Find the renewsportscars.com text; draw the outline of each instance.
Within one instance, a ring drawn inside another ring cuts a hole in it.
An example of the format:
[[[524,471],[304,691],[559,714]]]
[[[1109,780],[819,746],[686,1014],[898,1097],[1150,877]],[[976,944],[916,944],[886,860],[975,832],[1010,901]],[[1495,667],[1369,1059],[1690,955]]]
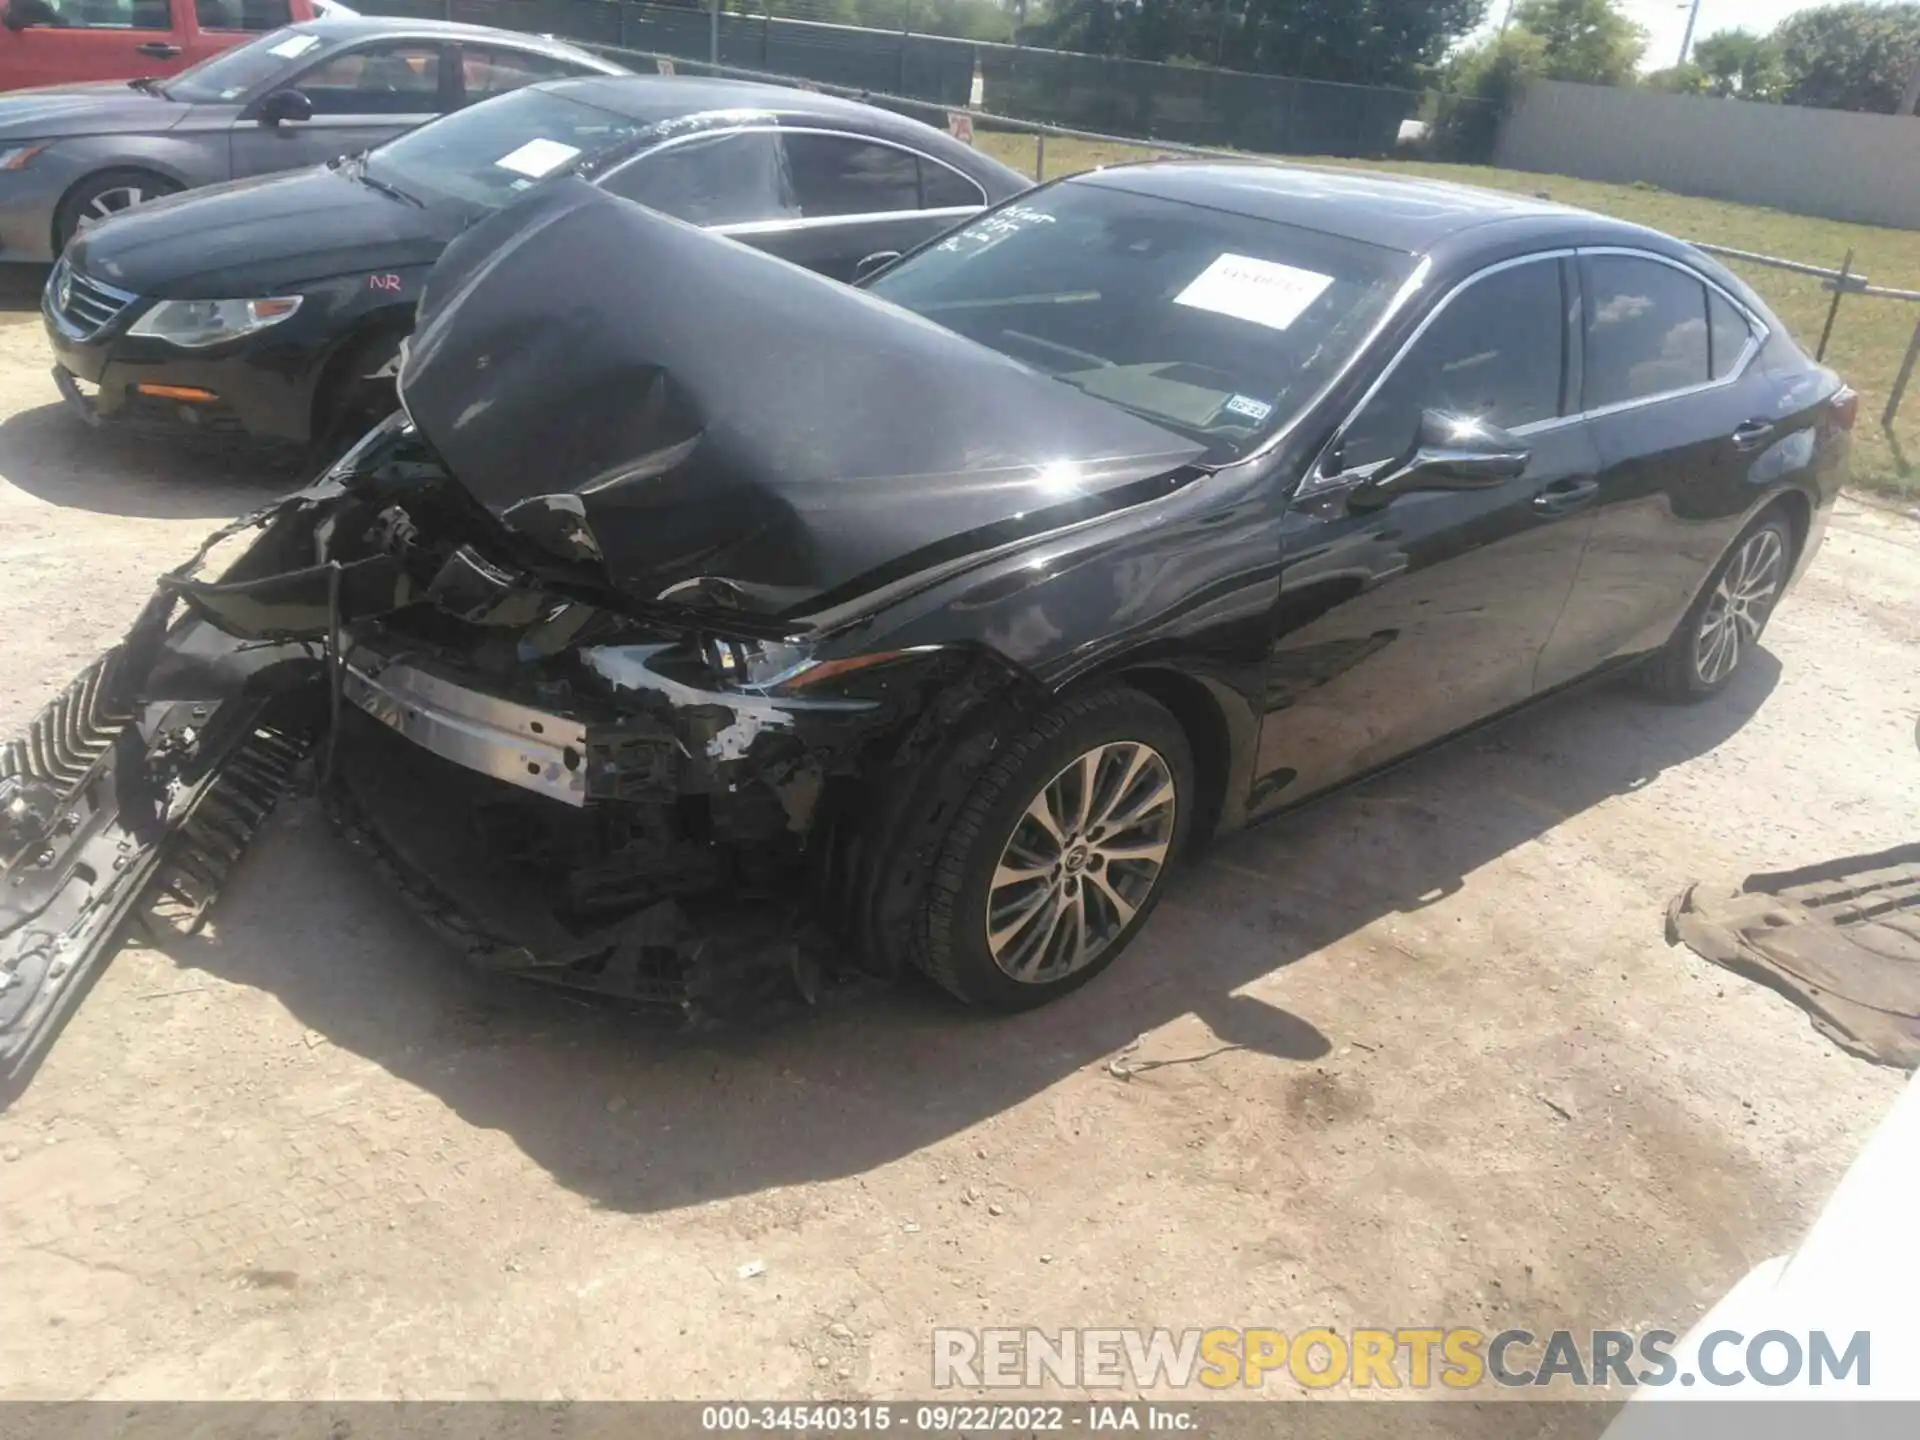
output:
[[[935,1388],[1088,1388],[1257,1389],[1270,1383],[1323,1390],[1469,1389],[1484,1386],[1664,1387],[1829,1386],[1869,1389],[1871,1385],[1871,1333],[1715,1331],[1707,1335],[1685,1365],[1675,1352],[1679,1337],[1667,1330],[1534,1333],[1518,1327],[1491,1333],[1464,1327],[1397,1327],[1284,1331],[1263,1328],[1157,1329],[936,1329],[933,1334],[933,1381]]]

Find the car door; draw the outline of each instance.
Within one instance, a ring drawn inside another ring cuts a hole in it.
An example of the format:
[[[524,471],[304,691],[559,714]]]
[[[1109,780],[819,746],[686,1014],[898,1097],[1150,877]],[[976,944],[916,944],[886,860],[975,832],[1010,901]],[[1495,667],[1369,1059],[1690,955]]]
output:
[[[1253,810],[1292,803],[1525,700],[1534,692],[1534,669],[1572,587],[1587,533],[1597,459],[1587,430],[1570,418],[1578,383],[1569,340],[1578,282],[1569,252],[1526,257],[1492,266],[1450,291],[1393,359],[1296,494],[1282,523],[1281,592],[1276,612]],[[1424,410],[1480,419],[1511,431],[1528,455],[1523,473],[1479,488],[1402,492],[1383,505],[1365,505],[1362,487],[1413,449]]]
[[[444,44],[416,39],[385,39],[366,42],[327,56],[275,89],[297,89],[306,96],[314,111],[308,120],[269,123],[260,117],[265,95],[255,96],[231,129],[234,176],[270,173],[320,163],[369,148],[452,109],[458,92],[453,66],[446,63]],[[292,45],[313,36],[296,34],[285,43]]]
[[[901,145],[851,133],[783,127],[780,134],[799,216],[771,224],[727,227],[725,232],[796,263],[843,281],[850,281],[861,258],[880,251],[907,251],[984,207],[985,193],[974,181],[933,158]]]
[[[183,17],[190,0],[13,0],[8,7],[10,26],[0,30],[0,90],[67,83],[169,75],[187,64]]]
[[[1582,250],[1579,262],[1584,289],[1582,407],[1601,462],[1592,533],[1566,612],[1541,662],[1541,684],[1558,684],[1618,657],[1657,647],[1668,638],[1755,500],[1755,463],[1777,438],[1772,383],[1754,362],[1766,327],[1732,296],[1680,261],[1651,253],[1608,248]]]

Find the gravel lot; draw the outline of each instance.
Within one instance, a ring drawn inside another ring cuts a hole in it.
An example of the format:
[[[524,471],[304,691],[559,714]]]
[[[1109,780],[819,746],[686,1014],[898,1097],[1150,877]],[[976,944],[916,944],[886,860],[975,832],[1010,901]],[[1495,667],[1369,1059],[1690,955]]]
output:
[[[1920,526],[1846,503],[1819,563],[1734,691],[1708,708],[1663,709],[1614,684],[1560,702],[1216,851],[1177,884],[1145,941],[1101,983],[1038,1015],[988,1022],[920,987],[816,1011],[755,1032],[695,1037],[465,972],[297,798],[270,822],[202,937],[118,955],[28,1091],[0,1119],[0,1397],[399,1397],[926,1396],[935,1324],[1406,1325],[1685,1326],[1752,1264],[1794,1242],[1896,1092],[1901,1077],[1841,1055],[1788,1003],[1662,942],[1662,908],[1686,880],[1810,862],[1914,838]],[[97,437],[59,410],[36,317],[0,322],[0,722],[9,732],[127,623],[154,578],[218,521],[302,477],[255,456]],[[1108,1062],[1138,1040],[1128,1059],[1173,1062],[1121,1079]]]

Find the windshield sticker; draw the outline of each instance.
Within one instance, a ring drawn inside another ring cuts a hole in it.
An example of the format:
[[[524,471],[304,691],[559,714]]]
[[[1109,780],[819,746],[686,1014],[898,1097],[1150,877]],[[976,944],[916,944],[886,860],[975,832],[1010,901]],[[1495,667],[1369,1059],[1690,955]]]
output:
[[[1331,276],[1265,260],[1229,253],[1221,255],[1173,299],[1174,303],[1218,313],[1278,330],[1285,330],[1333,283]]]
[[[494,162],[497,166],[522,175],[537,179],[545,176],[581,153],[578,148],[555,141],[542,138],[531,140]]]
[[[296,58],[319,45],[320,37],[308,34],[296,34],[271,47],[267,53],[279,58]]]
[[[1257,424],[1266,420],[1272,412],[1273,406],[1249,396],[1234,394],[1221,406],[1222,410],[1248,419]]]

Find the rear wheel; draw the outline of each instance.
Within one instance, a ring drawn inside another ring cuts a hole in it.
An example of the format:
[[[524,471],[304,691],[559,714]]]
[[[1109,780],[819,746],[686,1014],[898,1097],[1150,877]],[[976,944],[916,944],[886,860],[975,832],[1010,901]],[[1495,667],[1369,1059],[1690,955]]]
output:
[[[1171,714],[1147,696],[1121,687],[1066,702],[1009,745],[977,786],[946,837],[925,905],[921,969],[963,1000],[1007,1012],[1032,1008],[1076,989],[1110,965],[1133,940],[1159,901],[1196,807],[1192,760],[1185,733]]]
[[[102,172],[81,181],[62,201],[56,214],[53,239],[56,254],[62,252],[73,238],[95,225],[151,200],[178,192],[182,187],[173,181],[149,171],[122,169]]]
[[[1649,663],[1644,676],[1647,687],[1660,698],[1684,702],[1704,699],[1726,688],[1757,643],[1789,579],[1794,545],[1791,529],[1783,515],[1767,514],[1747,530],[1723,558],[1703,592],[1664,649]]]

